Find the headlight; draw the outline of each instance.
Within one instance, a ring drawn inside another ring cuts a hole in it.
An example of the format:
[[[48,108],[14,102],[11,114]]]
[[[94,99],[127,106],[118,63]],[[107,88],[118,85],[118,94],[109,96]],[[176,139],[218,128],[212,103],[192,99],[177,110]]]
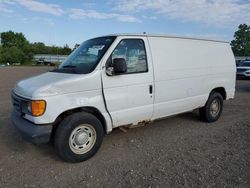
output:
[[[27,105],[27,109],[28,113],[29,113],[33,116],[37,116],[36,117],[43,115],[45,111],[46,107],[46,101],[42,100],[31,100],[33,101],[29,101]]]
[[[27,110],[29,114],[33,114],[32,113],[31,101],[30,101],[28,102],[27,103]]]

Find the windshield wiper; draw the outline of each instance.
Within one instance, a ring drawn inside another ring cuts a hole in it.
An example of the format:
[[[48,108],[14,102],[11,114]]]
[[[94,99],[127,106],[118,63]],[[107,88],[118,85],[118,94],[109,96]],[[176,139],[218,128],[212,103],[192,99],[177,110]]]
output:
[[[76,68],[76,66],[72,65],[66,65],[61,68]]]
[[[76,69],[72,68],[67,69],[67,68],[63,69],[55,69],[50,72],[66,73],[72,73],[79,74],[77,70],[76,72]]]

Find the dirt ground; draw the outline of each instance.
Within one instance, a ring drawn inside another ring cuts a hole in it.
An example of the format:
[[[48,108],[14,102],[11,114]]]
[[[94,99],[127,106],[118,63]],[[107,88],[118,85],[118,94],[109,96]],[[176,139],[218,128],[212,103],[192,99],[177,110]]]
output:
[[[125,133],[117,129],[110,134],[105,136],[102,146],[96,155],[88,161],[76,164],[67,163],[58,158],[53,149],[53,144],[36,146],[22,140],[11,123],[10,114],[12,109],[10,97],[10,92],[17,80],[47,71],[48,67],[15,67],[11,68],[0,68],[0,187],[250,187],[250,80],[237,81],[236,99],[225,102],[224,111],[219,121],[212,124],[207,124],[200,121],[196,112],[183,114],[153,123],[143,127],[132,129]]]

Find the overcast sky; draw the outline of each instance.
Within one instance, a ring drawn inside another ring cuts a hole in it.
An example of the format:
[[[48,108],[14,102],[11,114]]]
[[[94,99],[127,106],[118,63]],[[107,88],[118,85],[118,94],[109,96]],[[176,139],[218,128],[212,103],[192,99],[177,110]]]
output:
[[[239,24],[243,23],[250,24],[250,0],[105,0],[16,0],[0,0],[0,32],[11,30],[18,32],[23,32],[29,41],[34,42],[43,42],[48,45],[57,45],[62,46],[67,44],[73,47],[75,43],[80,43],[89,38],[107,34],[118,33],[140,33],[144,32],[158,34],[165,34],[187,36],[193,36],[207,38],[227,40],[228,41],[232,40],[234,32]]]

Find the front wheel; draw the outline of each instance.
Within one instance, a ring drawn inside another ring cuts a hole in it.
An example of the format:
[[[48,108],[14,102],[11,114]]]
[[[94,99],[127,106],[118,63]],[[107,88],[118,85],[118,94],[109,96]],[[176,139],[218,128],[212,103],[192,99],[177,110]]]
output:
[[[54,140],[55,148],[60,157],[66,161],[71,162],[79,162],[84,161],[90,158],[97,152],[101,145],[104,135],[104,131],[101,122],[94,115],[87,113],[80,112],[71,115],[65,118],[60,124],[56,131]]]
[[[212,92],[209,97],[204,107],[203,107],[199,109],[200,115],[202,119],[203,120],[210,123],[210,122],[214,122],[218,120],[223,110],[223,98],[221,94],[217,92]]]

